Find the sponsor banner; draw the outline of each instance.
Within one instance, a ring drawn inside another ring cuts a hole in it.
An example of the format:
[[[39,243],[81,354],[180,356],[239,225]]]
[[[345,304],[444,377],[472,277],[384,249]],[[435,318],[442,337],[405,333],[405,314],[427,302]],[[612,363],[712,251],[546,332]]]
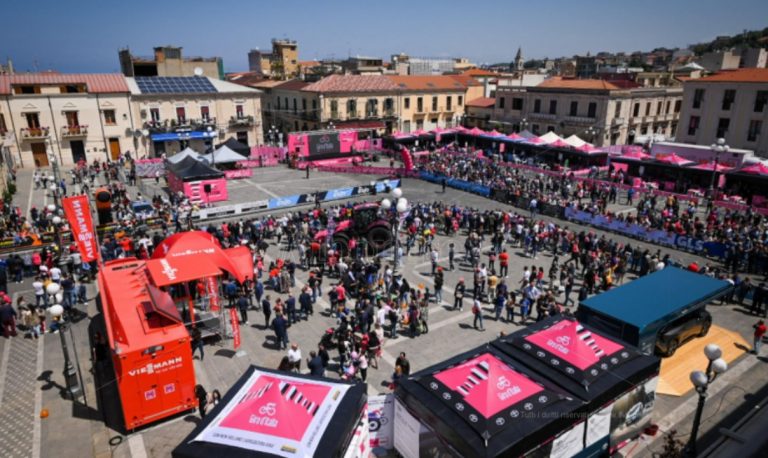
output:
[[[239,349],[241,342],[240,328],[239,323],[238,313],[235,307],[229,309],[230,320],[231,322],[233,334],[233,343],[234,349]]]
[[[339,132],[326,132],[316,135],[308,135],[309,156],[322,155],[341,152],[341,149],[339,137]]]
[[[83,194],[78,196],[62,198],[62,205],[76,242],[83,262],[90,262],[96,260],[99,256],[99,251],[96,238],[94,232],[94,228],[91,214],[89,206],[88,197]]]
[[[312,167],[319,171],[338,173],[360,174],[394,176],[418,177],[420,172],[413,170],[409,170],[402,168],[379,167],[357,166],[342,166],[321,165]]]
[[[220,311],[220,299],[218,289],[218,283],[216,277],[206,277],[205,282],[206,290],[209,297],[210,310],[213,312]]]
[[[268,204],[268,209],[273,209],[298,205],[306,195],[292,195],[294,196],[289,196],[273,198],[269,199]]]
[[[221,444],[259,452],[272,456],[291,457],[315,456],[321,439],[350,386],[318,380],[310,380],[283,375],[274,375],[256,370],[232,399],[194,440]]]
[[[226,179],[230,179],[247,178],[252,176],[252,170],[248,168],[241,168],[243,169],[227,170],[224,171],[225,177]]]
[[[243,161],[238,162],[242,167],[253,168],[267,167],[271,167],[279,165],[279,159],[272,157],[262,157],[261,159],[252,157],[251,159]]]
[[[391,449],[394,448],[394,394],[389,394],[368,397],[368,411],[369,441],[371,448]]]
[[[435,183],[442,183],[444,179],[447,186],[480,195],[486,197],[491,197],[491,189],[490,187],[470,182],[444,177],[446,176],[435,175],[425,172],[420,172],[420,178],[424,180]]]

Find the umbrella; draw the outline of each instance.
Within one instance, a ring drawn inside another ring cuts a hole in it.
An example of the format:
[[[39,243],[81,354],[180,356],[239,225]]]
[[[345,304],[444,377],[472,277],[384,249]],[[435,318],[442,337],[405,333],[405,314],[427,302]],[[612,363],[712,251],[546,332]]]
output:
[[[695,169],[720,172],[733,169],[732,167],[718,163],[712,162],[706,162],[708,163],[698,164],[689,168]]]
[[[658,161],[667,164],[681,166],[689,164],[693,162],[693,161],[684,158],[674,153],[669,154],[658,155],[654,158]]]

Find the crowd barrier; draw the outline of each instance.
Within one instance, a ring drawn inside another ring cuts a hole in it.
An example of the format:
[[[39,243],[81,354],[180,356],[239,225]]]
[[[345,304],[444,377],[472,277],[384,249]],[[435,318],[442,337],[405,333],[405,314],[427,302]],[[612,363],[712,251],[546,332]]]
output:
[[[414,170],[407,170],[403,168],[378,167],[366,166],[343,166],[319,165],[313,168],[319,171],[328,172],[372,175],[389,176],[394,176],[418,178],[419,176],[419,172]]]
[[[491,189],[490,187],[462,180],[455,179],[440,175],[436,175],[425,172],[420,172],[419,177],[423,180],[435,183],[441,183],[445,182],[446,186],[447,186],[476,194],[486,197],[490,197],[491,193]]]

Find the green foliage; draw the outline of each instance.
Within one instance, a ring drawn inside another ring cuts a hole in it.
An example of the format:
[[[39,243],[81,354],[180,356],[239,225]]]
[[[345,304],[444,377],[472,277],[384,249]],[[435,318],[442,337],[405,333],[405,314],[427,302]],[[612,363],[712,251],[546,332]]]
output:
[[[728,37],[719,37],[709,42],[692,45],[691,48],[698,56],[708,52],[718,51],[733,48],[755,48],[766,47],[768,44],[768,26],[764,29],[755,31],[746,31],[740,34]]]

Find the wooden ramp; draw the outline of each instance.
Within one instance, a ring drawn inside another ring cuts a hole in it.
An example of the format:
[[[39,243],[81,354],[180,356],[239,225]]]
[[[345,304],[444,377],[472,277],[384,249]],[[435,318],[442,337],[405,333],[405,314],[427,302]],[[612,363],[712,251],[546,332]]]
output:
[[[662,359],[659,382],[656,393],[674,396],[683,396],[693,388],[690,378],[690,373],[695,370],[705,370],[708,362],[704,352],[704,347],[708,344],[713,343],[719,345],[723,352],[722,357],[729,365],[735,360],[751,348],[745,340],[739,334],[720,327],[713,324],[707,336],[693,339],[680,347],[672,357]]]

